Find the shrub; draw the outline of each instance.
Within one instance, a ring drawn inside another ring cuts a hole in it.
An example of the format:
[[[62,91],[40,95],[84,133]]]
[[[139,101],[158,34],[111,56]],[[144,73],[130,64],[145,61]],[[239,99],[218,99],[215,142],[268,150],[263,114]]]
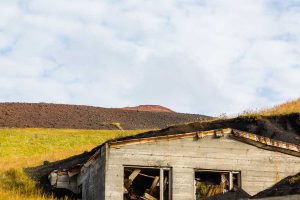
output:
[[[296,175],[298,176],[294,176],[292,177],[288,180],[290,185],[294,185],[300,182],[300,175]]]
[[[43,160],[43,165],[47,165],[50,164],[50,161],[46,160],[44,162]]]

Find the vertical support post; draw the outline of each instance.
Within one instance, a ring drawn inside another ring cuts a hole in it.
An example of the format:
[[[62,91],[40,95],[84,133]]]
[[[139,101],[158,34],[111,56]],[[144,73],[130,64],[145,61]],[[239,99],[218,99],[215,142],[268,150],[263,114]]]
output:
[[[159,186],[160,190],[160,200],[164,200],[164,172],[163,168],[160,168],[160,183],[159,184],[160,188]]]
[[[229,190],[232,190],[233,188],[233,175],[231,171],[229,173]]]
[[[237,174],[238,182],[238,187],[241,188],[242,188],[242,182],[241,178],[242,180],[241,172]]]
[[[196,200],[196,179],[194,179],[194,200]],[[194,177],[195,177],[195,176],[194,175]]]
[[[169,194],[168,195],[169,199],[167,200],[172,200],[172,195],[173,191],[172,187],[173,181],[172,173],[172,169],[171,167],[168,171],[168,174],[169,178],[168,176],[169,185],[168,183],[169,191],[168,189]]]

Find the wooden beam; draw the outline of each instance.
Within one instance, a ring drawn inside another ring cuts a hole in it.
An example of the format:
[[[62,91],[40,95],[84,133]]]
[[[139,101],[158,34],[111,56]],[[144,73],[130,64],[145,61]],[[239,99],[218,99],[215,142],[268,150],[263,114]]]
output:
[[[159,176],[156,176],[153,181],[151,186],[149,190],[149,194],[152,195],[155,190],[155,189],[159,182],[160,178]]]
[[[143,199],[148,200],[156,200],[158,199],[154,197],[147,193],[146,194],[145,192],[144,197],[142,197]]]
[[[203,137],[211,136],[215,135],[215,129],[212,130],[191,132],[185,133],[169,135],[157,136],[152,136],[140,138],[127,139],[123,140],[112,141],[108,143],[110,147],[117,147],[127,145],[137,144],[141,144],[155,141],[166,140],[173,140],[177,139],[188,138],[199,137],[199,133],[201,135],[201,139]],[[232,129],[228,128],[224,128],[217,131],[221,131],[225,134],[230,134]]]
[[[128,178],[127,182],[124,184],[125,188],[128,189],[131,185],[133,181],[138,175],[141,171],[140,169],[135,169]]]

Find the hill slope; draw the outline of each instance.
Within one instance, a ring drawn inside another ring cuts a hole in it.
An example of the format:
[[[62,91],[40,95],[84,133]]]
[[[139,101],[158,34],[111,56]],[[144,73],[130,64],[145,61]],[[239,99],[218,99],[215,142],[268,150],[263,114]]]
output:
[[[62,128],[85,129],[117,129],[121,127],[126,130],[139,129],[152,129],[163,128],[171,125],[189,122],[199,121],[205,119],[211,118],[209,117],[201,115],[177,113],[173,112],[149,112],[139,111],[97,107],[76,105],[51,104],[39,103],[35,104],[29,103],[0,103],[0,127],[7,127],[26,128],[30,127],[47,128]]]
[[[273,115],[284,114],[300,112],[300,98],[298,99],[281,104],[268,109],[265,109],[260,112],[260,114],[267,115]]]

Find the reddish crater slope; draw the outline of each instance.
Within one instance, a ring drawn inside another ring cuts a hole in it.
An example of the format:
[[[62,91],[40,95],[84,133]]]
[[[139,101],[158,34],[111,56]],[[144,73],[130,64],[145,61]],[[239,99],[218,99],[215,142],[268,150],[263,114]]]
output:
[[[128,110],[141,111],[158,112],[176,112],[168,108],[158,105],[138,105],[140,106],[130,107],[125,107],[120,109],[124,110]]]
[[[177,113],[173,112],[139,112],[132,110],[127,110],[77,105],[52,104],[40,103],[0,103],[0,127],[14,127],[18,128],[29,127],[54,128],[94,129],[116,129],[119,127],[114,124],[120,124],[123,129],[157,129],[166,127],[171,125],[204,120],[205,119],[210,119],[210,117],[201,115]]]

